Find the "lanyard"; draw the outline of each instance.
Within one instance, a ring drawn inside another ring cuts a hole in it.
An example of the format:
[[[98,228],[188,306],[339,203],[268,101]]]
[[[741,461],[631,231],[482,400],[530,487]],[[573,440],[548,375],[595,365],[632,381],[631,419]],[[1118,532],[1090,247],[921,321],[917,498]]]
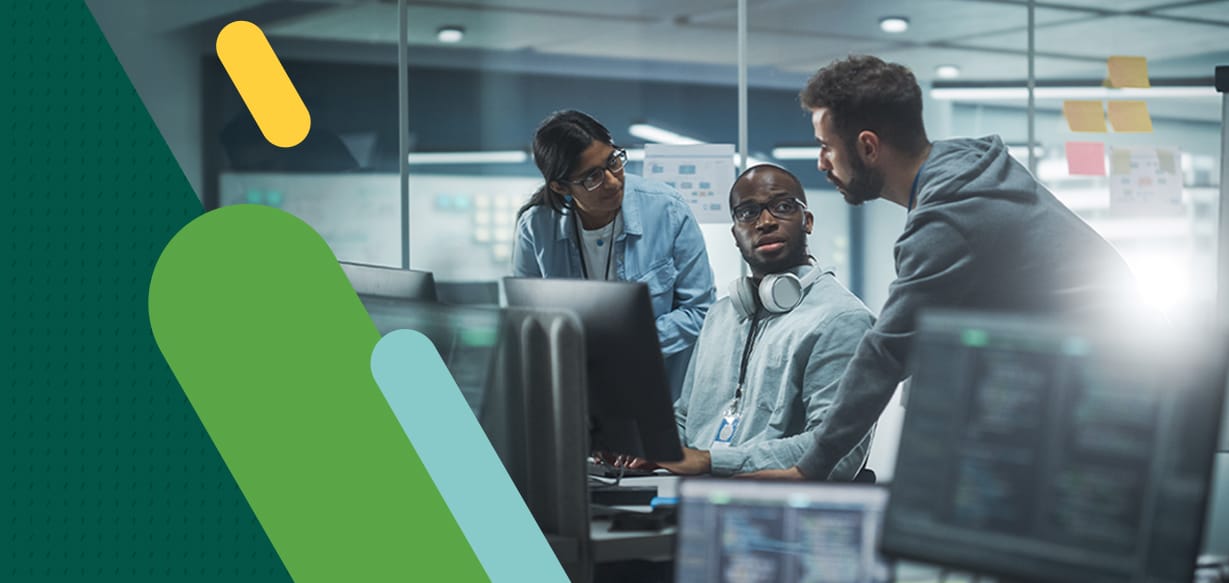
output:
[[[731,408],[733,411],[737,411],[741,397],[751,353],[754,342],[759,321],[760,310],[757,308],[752,317],[747,339],[745,343],[740,365],[738,382],[734,398],[734,402]]]
[[[580,234],[580,228],[578,225],[580,219],[578,214],[573,213],[573,229],[579,256],[583,279],[589,279],[589,276],[584,251],[584,244]],[[617,228],[617,223],[621,215],[621,209],[620,207],[611,223],[611,233],[609,245],[607,251],[606,266],[603,275],[603,280],[609,280],[610,269],[615,245],[615,235]]]
[[[926,162],[923,162],[913,180],[908,204],[907,211],[911,211],[915,204],[917,195],[920,176],[925,166]]]

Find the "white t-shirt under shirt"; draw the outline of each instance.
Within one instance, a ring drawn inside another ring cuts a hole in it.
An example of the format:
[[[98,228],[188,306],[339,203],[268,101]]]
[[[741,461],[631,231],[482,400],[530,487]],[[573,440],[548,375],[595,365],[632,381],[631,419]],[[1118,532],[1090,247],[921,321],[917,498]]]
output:
[[[621,231],[622,227],[621,213],[618,213],[612,222],[595,230],[582,229],[582,252],[589,279],[608,280],[615,280],[617,274],[614,242]]]

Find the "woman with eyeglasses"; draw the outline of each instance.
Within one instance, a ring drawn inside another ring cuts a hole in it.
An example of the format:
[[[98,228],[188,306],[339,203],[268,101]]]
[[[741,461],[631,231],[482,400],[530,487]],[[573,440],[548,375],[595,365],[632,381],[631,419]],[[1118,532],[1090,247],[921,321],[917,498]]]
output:
[[[671,187],[624,172],[627,153],[614,145],[610,132],[596,120],[582,112],[570,110],[553,113],[537,129],[533,144],[534,160],[546,182],[519,211],[513,259],[515,277],[571,278],[635,281],[647,284],[656,317],[656,327],[675,398],[678,394],[690,355],[708,308],[715,298],[713,278],[700,229],[687,205]]]

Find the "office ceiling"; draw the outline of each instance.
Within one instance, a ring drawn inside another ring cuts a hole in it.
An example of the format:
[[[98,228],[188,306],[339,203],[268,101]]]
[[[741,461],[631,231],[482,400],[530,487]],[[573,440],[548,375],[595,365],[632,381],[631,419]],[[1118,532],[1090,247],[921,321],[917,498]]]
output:
[[[411,63],[451,67],[699,82],[735,83],[737,56],[737,0],[409,0],[408,35]],[[748,0],[748,59],[751,85],[794,89],[821,65],[851,53],[869,53],[910,66],[923,84],[937,80],[936,67],[955,64],[962,71],[956,82],[1023,84],[1028,74],[1027,2],[1015,0]],[[1073,81],[1096,82],[1106,76],[1105,58],[1114,54],[1147,56],[1153,82],[1211,77],[1216,65],[1229,65],[1229,0],[1043,0],[1035,11],[1036,76],[1040,83]],[[328,47],[365,48],[395,60],[398,16],[396,0],[215,0],[211,2],[151,2],[148,16],[155,28],[168,32],[213,31],[231,19],[256,21],[280,46],[297,46],[300,57],[327,58]],[[1152,114],[1202,121],[1219,120],[1214,95],[1189,108],[1186,100],[1153,100]],[[877,22],[884,16],[908,17],[910,28],[900,35],[881,31]],[[463,26],[467,34],[458,44],[442,44],[435,32],[445,25]],[[126,0],[93,0],[92,6]]]
[[[921,80],[932,79],[937,64],[959,65],[962,81],[1021,80],[1027,75],[1027,7],[1019,0],[748,0],[748,64],[802,75],[833,59],[855,51],[883,55],[910,65]],[[623,0],[616,2],[561,0],[409,0],[409,42],[414,47],[440,49],[435,33],[441,25],[465,26],[466,38],[453,47],[475,50],[714,65],[736,64],[737,13],[735,0]],[[1147,56],[1153,78],[1210,77],[1215,66],[1229,64],[1229,0],[1046,0],[1035,12],[1038,79],[1100,78],[1105,72],[1104,58],[1117,54]],[[261,24],[271,37],[391,44],[397,41],[397,6],[391,1],[260,2],[232,0],[214,4],[240,8],[265,4],[294,5],[285,17]],[[909,31],[894,35],[880,31],[877,21],[884,16],[906,16],[910,21]]]

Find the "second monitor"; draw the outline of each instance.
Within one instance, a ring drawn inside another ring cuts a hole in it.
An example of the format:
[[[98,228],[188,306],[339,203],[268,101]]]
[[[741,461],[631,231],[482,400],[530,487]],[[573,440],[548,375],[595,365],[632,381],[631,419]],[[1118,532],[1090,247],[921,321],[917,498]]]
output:
[[[635,456],[655,461],[677,461],[683,458],[671,401],[669,385],[647,288],[641,283],[555,279],[507,278],[504,282],[508,303],[512,306],[567,309],[576,313],[584,328],[590,421],[591,449]]]
[[[884,553],[1024,580],[1068,583],[1119,582],[1179,583],[1192,580],[1225,384],[1225,351],[1219,334],[1177,334],[1175,330],[1134,330],[1120,324],[1110,331],[1072,322],[1051,322],[1026,316],[936,312],[920,318],[910,393],[883,535]]]
[[[840,583],[879,583],[891,580],[888,565],[876,549],[888,495],[886,488],[857,484],[773,482],[717,479],[685,479],[680,486],[680,512],[676,560],[676,583],[724,581],[806,581]]]

